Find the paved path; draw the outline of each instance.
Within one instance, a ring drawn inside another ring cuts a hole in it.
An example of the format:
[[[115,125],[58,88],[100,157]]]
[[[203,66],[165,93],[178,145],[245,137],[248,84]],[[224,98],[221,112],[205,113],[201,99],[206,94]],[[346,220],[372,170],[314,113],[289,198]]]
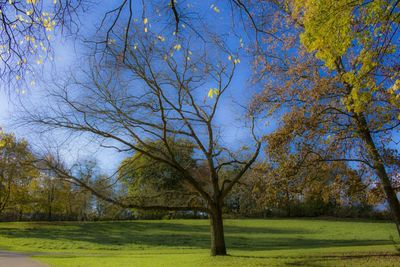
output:
[[[30,258],[29,259],[29,255],[18,253],[4,251],[0,251],[0,267],[48,267],[48,265],[40,263]]]

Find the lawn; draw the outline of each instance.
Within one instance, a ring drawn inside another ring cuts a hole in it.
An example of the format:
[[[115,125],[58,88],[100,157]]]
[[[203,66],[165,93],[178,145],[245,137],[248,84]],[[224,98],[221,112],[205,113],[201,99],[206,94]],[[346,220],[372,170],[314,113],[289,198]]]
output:
[[[35,258],[52,266],[199,266],[362,266],[400,266],[400,257],[393,242],[393,236],[399,244],[394,224],[388,222],[368,221],[291,219],[247,220],[225,220],[226,238],[229,256],[225,257],[210,257],[208,248],[210,243],[208,221],[204,220],[129,221],[109,222],[60,222],[54,223],[38,222],[0,223],[0,250],[20,251],[29,252]]]

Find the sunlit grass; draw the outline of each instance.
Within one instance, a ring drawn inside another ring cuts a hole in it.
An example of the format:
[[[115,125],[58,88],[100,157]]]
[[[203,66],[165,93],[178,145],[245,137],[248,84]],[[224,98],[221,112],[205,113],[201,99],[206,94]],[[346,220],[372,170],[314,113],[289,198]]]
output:
[[[225,225],[227,246],[230,257],[209,257],[209,228],[207,220],[134,221],[112,222],[95,222],[81,223],[73,222],[51,223],[0,223],[0,249],[31,252],[37,259],[53,266],[279,266],[286,265],[309,266],[396,266],[400,261],[400,257],[395,254],[396,250],[392,238],[398,241],[394,224],[386,222],[315,220],[226,220]]]

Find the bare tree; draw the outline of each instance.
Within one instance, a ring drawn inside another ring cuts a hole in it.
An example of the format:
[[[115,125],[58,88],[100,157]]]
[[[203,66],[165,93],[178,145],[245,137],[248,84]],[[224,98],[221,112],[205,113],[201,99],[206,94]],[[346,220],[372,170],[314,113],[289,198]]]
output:
[[[242,153],[224,144],[221,121],[216,120],[216,114],[224,112],[221,100],[229,91],[239,60],[225,53],[221,42],[203,51],[193,44],[194,50],[190,50],[190,42],[183,44],[161,40],[151,33],[142,35],[126,48],[124,42],[118,43],[110,50],[102,65],[95,61],[91,65],[91,70],[85,73],[85,78],[79,77],[57,86],[51,93],[48,109],[33,111],[26,110],[21,119],[46,128],[59,129],[80,133],[88,133],[100,139],[102,146],[116,149],[123,152],[138,152],[160,163],[167,164],[181,174],[183,182],[205,201],[205,206],[185,206],[174,207],[167,204],[160,206],[146,206],[140,205],[131,200],[127,203],[116,199],[100,196],[104,199],[124,206],[145,209],[184,210],[191,209],[209,212],[211,229],[211,255],[226,255],[222,216],[222,210],[225,198],[255,161],[261,149],[261,143],[255,133],[255,118],[250,114],[243,122],[243,128],[248,123],[249,137],[254,143],[254,148]],[[174,140],[184,139],[194,144],[196,158],[207,166],[200,166],[201,170],[191,165],[187,166],[178,159],[178,155],[172,147]],[[52,164],[60,176],[70,179],[91,190],[95,191],[60,165]],[[234,168],[233,177],[223,179],[220,175],[221,170]],[[161,144],[162,148],[152,147],[154,143]],[[123,56],[125,48],[127,53]]]
[[[57,30],[75,33],[81,28],[80,16],[84,12],[90,12],[96,10],[98,1],[76,0],[59,0],[55,1],[35,0],[0,0],[0,63],[0,76],[6,84],[24,80],[27,74],[35,72],[34,66],[46,60],[51,55],[52,39],[59,34]],[[93,36],[84,36],[85,41],[96,43],[99,49],[107,48],[113,43],[112,39],[118,37],[123,29],[125,53],[128,45],[128,41],[136,32],[132,30],[139,17],[150,28],[149,18],[162,31],[168,31],[178,37],[196,35],[201,37],[204,33],[204,26],[208,24],[196,9],[196,5],[201,6],[201,3],[187,3],[170,0],[164,1],[120,0],[114,2],[111,6],[103,9],[103,15],[99,21],[97,29],[100,36],[93,41]],[[227,0],[220,3],[228,12],[232,18],[232,29],[240,25],[246,32],[255,31],[257,40],[259,33],[277,38],[273,33],[267,30],[253,17],[250,2],[237,0]],[[216,11],[220,12],[216,4],[210,12]],[[262,8],[267,8],[269,4],[265,4]]]

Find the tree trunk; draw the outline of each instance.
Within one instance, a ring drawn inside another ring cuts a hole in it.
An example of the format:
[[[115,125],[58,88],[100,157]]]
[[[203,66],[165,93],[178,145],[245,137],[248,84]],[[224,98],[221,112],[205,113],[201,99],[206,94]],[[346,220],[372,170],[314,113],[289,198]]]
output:
[[[291,215],[290,197],[290,193],[288,189],[287,189],[285,193],[286,193],[286,207],[287,217],[290,217]]]
[[[383,160],[377,149],[367,124],[365,117],[361,113],[357,118],[359,132],[360,136],[366,144],[367,150],[370,157],[372,158],[374,171],[379,178],[382,184],[386,198],[389,204],[393,219],[396,225],[399,236],[400,236],[400,204],[395,191],[392,186],[390,179],[387,173],[384,165]]]
[[[18,221],[22,221],[23,213],[23,208],[21,207],[19,211],[19,214]]]
[[[383,165],[384,164],[378,164],[381,165],[376,168],[376,172],[380,179],[382,183],[385,194],[390,207],[391,212],[396,225],[399,236],[400,236],[400,204],[395,191],[392,186],[389,178]]]
[[[211,236],[211,256],[223,256],[227,255],[226,250],[225,242],[223,225],[222,212],[222,207],[218,206],[212,209],[209,215],[210,216]]]
[[[52,205],[50,204],[48,208],[48,219],[47,217],[48,221],[50,221],[52,220]]]

